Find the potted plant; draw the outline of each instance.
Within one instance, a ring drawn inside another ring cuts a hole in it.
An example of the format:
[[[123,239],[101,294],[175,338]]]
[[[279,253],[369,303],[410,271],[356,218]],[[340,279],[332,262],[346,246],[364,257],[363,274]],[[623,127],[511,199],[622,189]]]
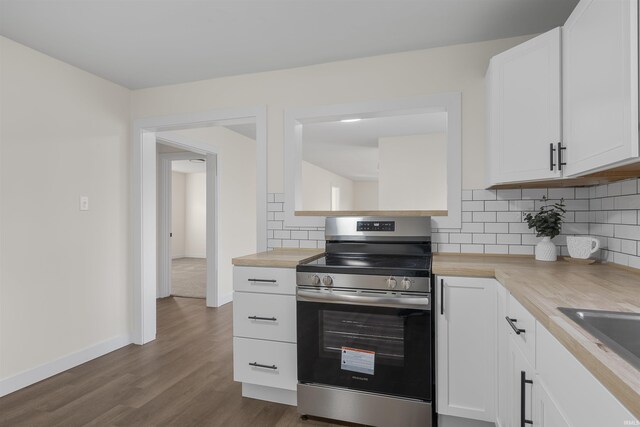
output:
[[[535,229],[538,237],[543,237],[542,241],[537,244],[535,250],[535,259],[542,261],[557,261],[557,250],[556,245],[550,240],[560,234],[562,224],[566,211],[563,199],[555,203],[549,203],[547,197],[543,195],[542,202],[544,203],[536,214],[528,213],[523,213],[524,220],[527,224],[529,229]]]

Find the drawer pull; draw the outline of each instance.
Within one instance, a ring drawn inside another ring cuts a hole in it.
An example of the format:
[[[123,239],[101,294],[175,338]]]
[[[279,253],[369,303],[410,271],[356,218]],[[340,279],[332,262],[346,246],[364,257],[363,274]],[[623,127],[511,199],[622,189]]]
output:
[[[506,316],[505,318],[516,334],[519,335],[526,332],[525,329],[521,329],[517,327],[518,326],[514,324],[517,322],[517,319]]]
[[[268,317],[252,316],[248,316],[248,319],[255,320],[273,321],[277,321],[277,318],[273,317]]]
[[[264,368],[268,369],[277,370],[277,366],[275,365],[266,365],[260,364],[256,362],[250,362],[249,365],[255,367]]]
[[[521,402],[520,423],[521,427],[525,427],[526,423],[531,425],[534,423],[530,420],[526,419],[525,415],[526,397],[525,399],[526,388],[526,384],[533,384],[533,381],[526,379],[526,372],[521,370],[521,383],[520,398]]]
[[[260,283],[274,283],[274,285],[277,281],[273,279],[259,279],[252,278],[248,279],[249,282],[253,282],[253,284]]]

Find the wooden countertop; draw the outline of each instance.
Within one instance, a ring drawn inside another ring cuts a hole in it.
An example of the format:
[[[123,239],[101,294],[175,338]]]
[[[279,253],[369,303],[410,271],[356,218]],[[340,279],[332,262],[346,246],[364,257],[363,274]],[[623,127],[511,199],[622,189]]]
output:
[[[549,262],[536,261],[531,257],[505,256],[483,256],[438,254],[433,257],[433,274],[442,275],[480,277],[494,277],[526,308],[622,403],[640,420],[640,370],[635,368],[559,311],[557,307],[567,307],[640,313],[640,271],[604,264],[583,265],[570,263],[565,261]]]
[[[235,258],[232,259],[233,265],[242,266],[268,267],[295,268],[298,264],[318,258],[324,254],[324,249],[305,249],[291,248],[293,249],[282,248]]]

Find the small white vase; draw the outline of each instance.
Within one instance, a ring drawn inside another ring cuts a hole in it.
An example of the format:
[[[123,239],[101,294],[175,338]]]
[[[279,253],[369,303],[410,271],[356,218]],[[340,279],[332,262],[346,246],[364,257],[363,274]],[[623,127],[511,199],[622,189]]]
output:
[[[535,248],[535,259],[541,261],[557,261],[557,248],[555,244],[551,240],[549,236],[543,237],[542,241],[537,244]]]

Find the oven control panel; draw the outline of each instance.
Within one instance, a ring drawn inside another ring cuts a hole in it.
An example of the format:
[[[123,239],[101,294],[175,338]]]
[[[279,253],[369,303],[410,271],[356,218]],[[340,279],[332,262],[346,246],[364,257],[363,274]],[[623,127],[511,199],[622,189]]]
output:
[[[357,221],[357,231],[373,231],[390,232],[395,231],[395,221]]]

